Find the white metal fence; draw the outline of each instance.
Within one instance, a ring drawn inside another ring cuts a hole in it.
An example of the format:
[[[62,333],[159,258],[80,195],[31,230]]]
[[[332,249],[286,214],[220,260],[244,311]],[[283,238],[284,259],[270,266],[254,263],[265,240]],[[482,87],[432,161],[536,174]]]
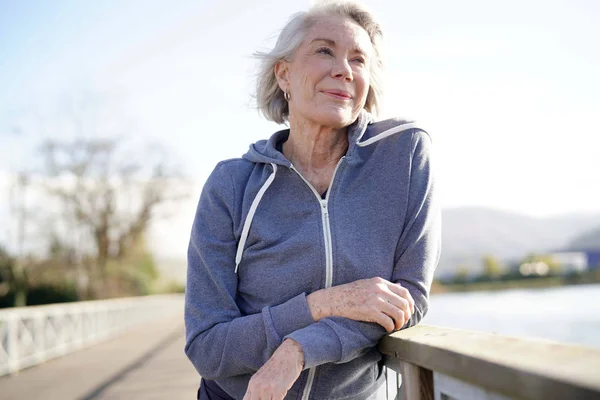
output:
[[[183,295],[157,295],[151,296],[70,303],[4,309],[0,310],[0,376],[13,373],[19,370],[85,347],[114,336],[134,325],[183,311]]]

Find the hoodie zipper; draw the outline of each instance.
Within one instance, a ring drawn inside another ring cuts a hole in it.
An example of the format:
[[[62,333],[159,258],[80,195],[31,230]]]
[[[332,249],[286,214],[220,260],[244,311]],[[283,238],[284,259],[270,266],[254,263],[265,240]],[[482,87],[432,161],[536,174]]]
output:
[[[344,155],[338,162],[332,176],[325,198],[324,200],[317,191],[302,175],[292,164],[289,168],[298,174],[298,175],[314,193],[320,205],[324,236],[324,242],[326,254],[325,289],[332,287],[333,264],[332,243],[330,223],[329,218],[328,201],[337,171],[345,157]],[[302,400],[308,400],[312,387],[316,371],[316,367],[312,367],[309,371],[307,382],[303,391]]]

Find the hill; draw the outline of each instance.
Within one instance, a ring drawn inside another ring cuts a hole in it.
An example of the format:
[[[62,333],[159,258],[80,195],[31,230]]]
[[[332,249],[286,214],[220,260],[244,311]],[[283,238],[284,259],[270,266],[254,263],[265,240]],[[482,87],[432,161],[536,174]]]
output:
[[[569,250],[596,250],[600,251],[600,225],[591,231],[587,231],[570,241],[566,248]]]
[[[441,259],[436,275],[442,276],[454,273],[459,265],[465,266],[471,272],[477,272],[481,269],[479,265],[483,256],[489,254],[505,261],[518,260],[533,252],[555,251],[565,248],[574,240],[591,229],[600,226],[600,214],[572,214],[548,218],[535,218],[515,213],[485,208],[468,207],[443,210],[443,246]]]

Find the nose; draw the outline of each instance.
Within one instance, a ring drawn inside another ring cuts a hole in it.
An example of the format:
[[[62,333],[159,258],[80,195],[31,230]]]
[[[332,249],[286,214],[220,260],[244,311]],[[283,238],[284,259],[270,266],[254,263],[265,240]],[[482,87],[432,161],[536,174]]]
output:
[[[345,80],[349,82],[353,80],[353,75],[351,66],[345,58],[336,58],[333,63],[331,73],[333,78]]]

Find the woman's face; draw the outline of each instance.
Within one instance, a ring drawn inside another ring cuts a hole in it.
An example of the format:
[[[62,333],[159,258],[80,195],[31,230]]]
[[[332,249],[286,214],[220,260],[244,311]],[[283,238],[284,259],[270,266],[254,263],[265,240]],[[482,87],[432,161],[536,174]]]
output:
[[[291,97],[289,102],[290,120],[307,120],[318,125],[336,128],[348,126],[354,121],[365,104],[369,88],[371,58],[373,53],[373,48],[367,32],[353,21],[340,17],[328,17],[320,20],[314,24],[297,50],[291,62],[280,61],[275,68],[280,87],[288,91]]]

